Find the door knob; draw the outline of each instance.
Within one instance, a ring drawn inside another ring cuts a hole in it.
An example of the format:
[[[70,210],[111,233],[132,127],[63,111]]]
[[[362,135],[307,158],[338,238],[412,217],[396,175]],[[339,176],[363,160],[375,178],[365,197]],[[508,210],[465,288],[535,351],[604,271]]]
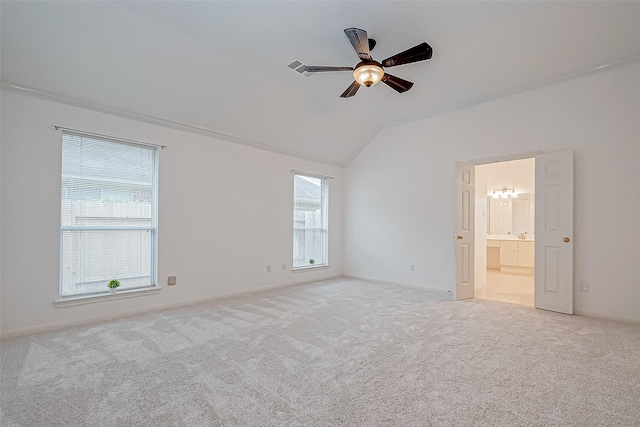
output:
[[[458,240],[462,240],[463,238],[463,236],[459,235],[457,237]]]
[[[568,237],[564,237],[563,240],[566,244],[567,243],[570,241],[570,238]]]

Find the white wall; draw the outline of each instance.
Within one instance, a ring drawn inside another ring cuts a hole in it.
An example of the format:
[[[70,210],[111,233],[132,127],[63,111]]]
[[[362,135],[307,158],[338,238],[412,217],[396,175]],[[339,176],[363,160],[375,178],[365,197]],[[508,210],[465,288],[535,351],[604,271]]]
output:
[[[4,336],[158,308],[266,287],[306,282],[340,275],[342,271],[343,169],[253,148],[6,91],[2,91],[1,248],[1,331]],[[159,294],[63,308],[54,307],[59,283],[61,133],[50,128],[52,124],[125,138],[167,145],[160,153],[159,186],[159,281],[162,288]],[[330,182],[329,219],[329,267],[293,273],[291,269],[292,244],[293,186],[292,169],[334,176]],[[165,287],[168,275],[177,275],[177,286]],[[272,264],[272,273],[266,273],[266,264]]]
[[[379,134],[348,167],[345,200],[345,274],[360,277],[453,290],[455,281],[454,234],[455,204],[455,160],[468,160],[541,150],[546,152],[570,149],[574,151],[575,171],[574,274],[574,306],[577,313],[640,321],[640,266],[637,247],[640,237],[638,188],[640,180],[640,64],[636,63],[432,117],[390,129]],[[580,292],[580,281],[590,282],[590,293]],[[408,264],[417,264],[414,272],[409,271]]]

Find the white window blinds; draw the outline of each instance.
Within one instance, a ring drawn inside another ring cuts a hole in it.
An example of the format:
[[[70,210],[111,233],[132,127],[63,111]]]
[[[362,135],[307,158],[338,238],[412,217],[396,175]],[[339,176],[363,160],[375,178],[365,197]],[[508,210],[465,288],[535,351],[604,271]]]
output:
[[[298,173],[294,173],[294,206],[293,229],[294,233],[293,244],[293,268],[298,268],[327,265],[327,240],[328,228],[327,213],[328,189],[327,178],[308,176]]]
[[[60,296],[108,292],[106,285],[112,278],[121,281],[121,289],[155,286],[156,240],[157,151],[155,147],[137,145],[82,135],[64,131],[62,137],[61,249],[61,273]]]

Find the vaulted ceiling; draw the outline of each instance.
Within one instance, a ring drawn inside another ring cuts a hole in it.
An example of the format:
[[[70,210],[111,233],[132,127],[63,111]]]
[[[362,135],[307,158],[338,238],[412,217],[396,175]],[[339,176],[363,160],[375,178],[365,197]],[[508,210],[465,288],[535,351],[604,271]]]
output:
[[[305,2],[196,2],[178,1],[156,2],[1,2],[1,75],[4,89],[39,93],[144,119],[340,166],[348,164],[380,130],[420,118],[617,65],[640,60],[640,2],[402,2],[334,1]],[[295,58],[312,65],[354,66],[359,60],[342,31],[350,26],[364,29],[378,42],[372,57],[381,60],[426,40],[434,49],[432,60],[396,67],[390,73],[415,83],[411,90],[401,95],[383,84],[361,89],[354,98],[344,99],[338,97],[354,79],[350,72],[319,73],[307,78],[286,67]]]

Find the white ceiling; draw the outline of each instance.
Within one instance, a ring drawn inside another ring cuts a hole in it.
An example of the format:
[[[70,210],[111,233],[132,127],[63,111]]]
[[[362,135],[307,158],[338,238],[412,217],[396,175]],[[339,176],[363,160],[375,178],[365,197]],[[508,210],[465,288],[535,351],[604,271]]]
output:
[[[84,100],[97,105],[183,125],[226,139],[337,165],[346,165],[380,130],[404,122],[594,71],[598,67],[640,60],[640,2],[404,2],[400,1],[298,2],[184,2],[19,2],[1,1],[2,87],[17,90],[21,87]],[[378,61],[426,40],[434,49],[432,60],[387,69],[393,74],[416,83],[410,91],[400,95],[383,84],[361,89],[355,97],[346,100],[338,97],[353,80],[349,72],[323,73],[307,78],[286,67],[295,58],[311,65],[354,66],[359,60],[342,32],[347,27],[364,28],[378,43],[372,54]]]

